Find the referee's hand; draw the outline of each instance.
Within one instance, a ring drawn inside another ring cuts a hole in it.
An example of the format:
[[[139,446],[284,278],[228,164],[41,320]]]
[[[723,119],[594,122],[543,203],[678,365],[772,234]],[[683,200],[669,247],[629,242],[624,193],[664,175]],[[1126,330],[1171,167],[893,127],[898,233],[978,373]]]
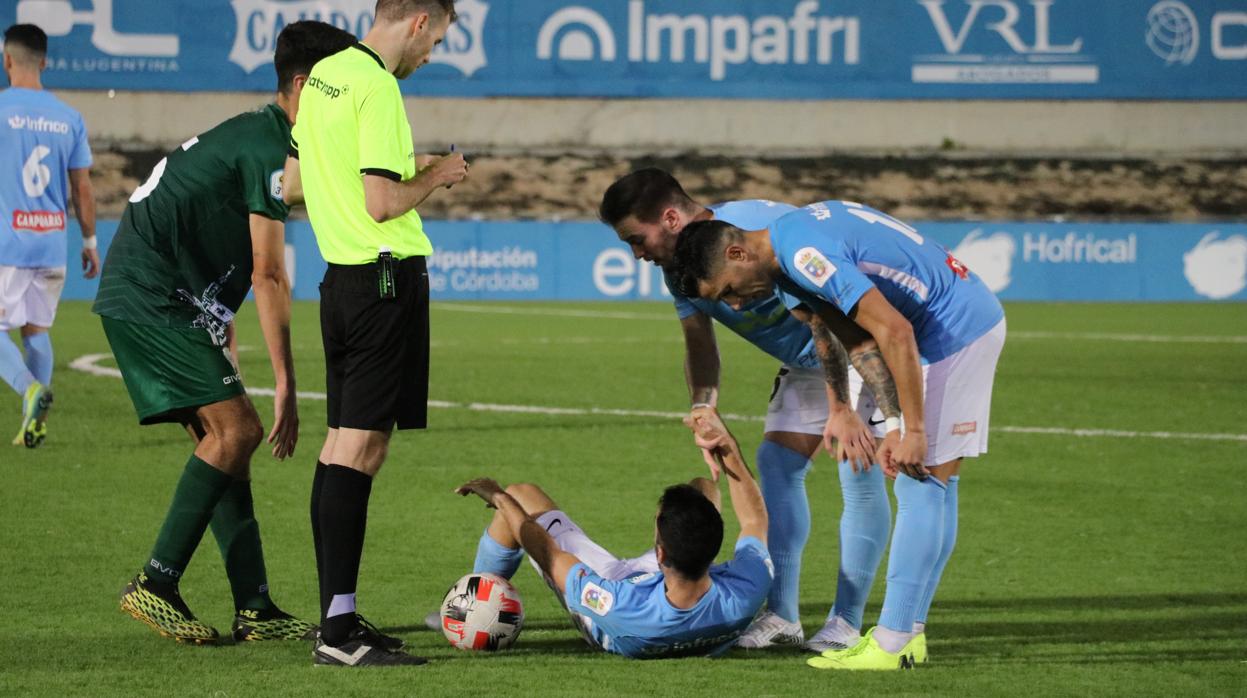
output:
[[[441,186],[448,188],[463,181],[468,175],[469,166],[461,152],[453,152],[438,159],[429,165],[429,169],[436,182]]]

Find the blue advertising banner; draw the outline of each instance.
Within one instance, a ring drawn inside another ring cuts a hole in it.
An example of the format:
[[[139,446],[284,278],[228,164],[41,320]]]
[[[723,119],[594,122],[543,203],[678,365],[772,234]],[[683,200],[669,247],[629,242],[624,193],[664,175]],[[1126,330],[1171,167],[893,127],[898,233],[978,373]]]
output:
[[[917,223],[923,235],[946,247],[1004,300],[1035,301],[1247,301],[1247,224],[1014,223],[1010,222]],[[657,268],[636,259],[608,228],[592,222],[430,222],[426,226],[437,250],[428,263],[433,300],[662,300],[671,298]],[[301,220],[287,225],[287,260],[296,299],[316,300],[324,268],[310,226]],[[64,295],[68,299],[93,299],[97,283],[84,280],[71,268]],[[102,251],[112,237],[118,222],[111,221],[98,224]],[[70,231],[70,260],[78,258],[79,233]]]
[[[788,99],[882,98],[1247,99],[1247,0],[709,0],[457,0],[459,19],[433,57],[433,63],[402,84],[410,94],[464,96],[566,96]],[[54,88],[190,91],[211,90],[271,91],[276,81],[270,64],[277,34],[286,24],[302,19],[324,20],[362,36],[372,24],[375,0],[11,0],[0,7],[0,26],[17,21],[39,23],[51,37],[51,62],[46,82]]]

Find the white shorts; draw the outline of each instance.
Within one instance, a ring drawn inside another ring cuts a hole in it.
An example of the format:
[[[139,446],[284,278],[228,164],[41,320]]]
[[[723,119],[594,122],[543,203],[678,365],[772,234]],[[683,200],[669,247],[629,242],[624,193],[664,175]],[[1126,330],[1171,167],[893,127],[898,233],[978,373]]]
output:
[[[660,569],[653,547],[639,557],[623,559],[618,558],[593,541],[562,510],[551,510],[535,518],[537,523],[545,528],[554,540],[559,549],[575,556],[598,575],[609,580],[620,580],[642,573],[659,573]],[[528,556],[529,561],[546,582],[568,613],[574,625],[588,644],[597,649],[605,649],[595,635],[593,619],[568,609],[563,595],[558,591],[558,587],[540,568],[532,557]]]
[[[48,328],[52,326],[66,277],[66,267],[34,268],[0,266],[0,331],[7,331],[30,325]]]
[[[930,466],[944,464],[961,458],[977,456],[987,452],[991,398],[996,366],[1006,338],[1006,324],[1003,319],[997,326],[969,345],[951,356],[925,367],[925,425],[928,441],[928,451],[924,465]]]
[[[547,530],[560,550],[573,555],[604,579],[613,580],[622,580],[639,573],[656,573],[660,570],[653,547],[636,558],[618,558],[589,538],[585,532],[561,510],[553,510],[536,517],[536,522]]]
[[[817,435],[823,434],[829,412],[826,382],[822,368],[805,368],[782,366],[777,376],[768,408],[764,432],[784,432]],[[884,435],[884,417],[876,405],[872,391],[864,386],[863,381],[857,371],[850,367],[849,372],[851,402],[862,420],[868,424],[877,438]]]

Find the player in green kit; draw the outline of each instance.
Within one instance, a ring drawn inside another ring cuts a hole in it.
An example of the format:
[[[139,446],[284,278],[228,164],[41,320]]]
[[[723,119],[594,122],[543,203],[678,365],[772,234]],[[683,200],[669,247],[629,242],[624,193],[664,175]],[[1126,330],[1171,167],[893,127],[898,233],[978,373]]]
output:
[[[270,598],[258,524],[255,518],[249,476],[250,458],[264,437],[264,429],[225,347],[229,324],[251,288],[276,379],[275,418],[268,440],[279,459],[293,454],[299,432],[290,333],[290,288],[285,269],[284,222],[290,210],[282,201],[283,166],[302,88],[316,62],[355,43],[353,35],[321,22],[301,21],[286,26],[278,37],[274,60],[279,84],[275,103],[231,119],[182,145],[156,166],[149,179],[133,193],[107,256],[95,305],[141,424],[180,423],[195,436],[196,448],[184,470],[148,562],[122,592],[121,608],[165,636],[197,645],[216,642],[219,631],[195,617],[180,596],[178,584],[209,525],[221,549],[237,612],[231,631],[236,640],[314,639],[315,627],[280,610]]]

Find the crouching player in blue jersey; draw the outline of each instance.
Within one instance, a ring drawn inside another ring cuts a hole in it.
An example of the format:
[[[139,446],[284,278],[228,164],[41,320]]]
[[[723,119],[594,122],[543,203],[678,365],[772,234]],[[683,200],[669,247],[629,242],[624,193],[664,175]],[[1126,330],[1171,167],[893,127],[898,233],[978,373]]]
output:
[[[790,312],[776,292],[734,309],[727,304],[681,294],[669,272],[664,273],[685,336],[685,370],[692,406],[690,414],[722,427],[716,409],[719,394],[720,364],[712,318],[782,363],[769,404],[763,441],[755,457],[770,518],[769,546],[776,572],[766,610],[740,640],[739,646],[752,649],[778,645],[801,645],[805,640],[797,609],[801,558],[810,533],[810,512],[804,482],[821,442],[837,457],[844,505],[840,526],[841,557],[835,605],[825,626],[806,645],[813,650],[843,649],[858,642],[863,610],[890,534],[891,512],[881,470],[869,468],[874,450],[872,436],[883,436],[885,419],[899,417],[895,388],[875,346],[865,342],[851,359],[860,372],[850,369],[843,348],[820,321],[808,326]],[[598,214],[632,250],[635,257],[669,268],[680,231],[694,221],[719,220],[747,230],[765,228],[778,218],[798,209],[786,204],[759,200],[730,202],[707,207],[692,200],[671,174],[651,167],[622,177],[605,192]],[[861,420],[871,420],[873,435]]]
[[[825,652],[808,663],[822,669],[898,669],[926,661],[925,623],[932,598],[955,543],[957,522],[957,486],[962,459],[987,452],[990,403],[996,365],[1005,340],[1004,309],[982,281],[942,247],[909,226],[875,210],[854,203],[831,201],[811,205],[781,218],[766,229],[747,232],[719,221],[687,226],[678,241],[675,264],[682,289],[738,307],[774,292],[776,286],[809,304],[838,332],[851,336],[855,327],[868,331],[877,342],[896,382],[904,423],[901,434],[889,433],[879,451],[879,462],[896,473],[897,520],[890,553],[885,600],[880,622],[853,649]],[[847,329],[837,319],[839,311],[854,321]]]
[[[494,480],[476,479],[457,488],[460,495],[476,494],[497,510],[479,545],[474,570],[512,578],[526,551],[589,644],[604,651],[636,659],[721,655],[735,644],[764,603],[774,574],[767,548],[767,514],[760,490],[738,449],[727,446],[715,450],[729,481],[729,495],[741,530],[731,562],[711,565],[720,550],[724,534],[717,486],[704,478],[666,488],[659,500],[655,523],[655,548],[636,559],[619,559],[591,540],[537,485],[515,483],[504,490]],[[709,430],[704,420],[689,420],[694,429]]]

